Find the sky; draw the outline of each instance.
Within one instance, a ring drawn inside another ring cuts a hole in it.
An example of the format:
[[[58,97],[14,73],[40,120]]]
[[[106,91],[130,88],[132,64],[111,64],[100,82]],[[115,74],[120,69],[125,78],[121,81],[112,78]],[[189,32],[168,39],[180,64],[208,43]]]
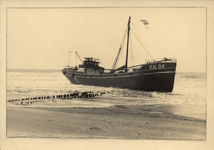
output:
[[[32,8],[28,9],[20,8],[12,8],[7,10],[7,68],[32,69],[62,69],[67,65],[74,65],[81,63],[76,57],[75,52],[76,50],[82,60],[86,57],[92,57],[100,59],[100,65],[108,69],[111,68],[121,43],[128,21],[129,16],[131,16],[131,36],[128,66],[137,65],[144,63],[146,59],[156,58],[168,57],[177,59],[177,71],[202,72],[206,72],[206,8],[200,8],[158,7],[154,8],[142,7],[140,8],[53,8]],[[123,48],[123,52],[119,62],[118,67],[125,64],[125,55],[126,43]],[[145,25],[139,20],[147,20],[149,24]],[[141,43],[137,42],[139,38]],[[149,56],[146,51],[150,52]],[[137,35],[138,39],[134,36]]]

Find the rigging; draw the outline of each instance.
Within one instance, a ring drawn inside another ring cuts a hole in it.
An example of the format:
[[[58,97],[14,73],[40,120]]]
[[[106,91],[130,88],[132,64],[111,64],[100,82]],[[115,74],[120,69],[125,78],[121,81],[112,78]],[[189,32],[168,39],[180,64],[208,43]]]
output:
[[[142,43],[134,32],[135,31],[131,30],[132,32],[135,36],[141,45],[146,51],[149,56],[154,60],[154,59],[151,55],[146,48]]]
[[[123,47],[125,41],[127,28],[126,28],[123,36],[122,41],[120,45],[119,50],[114,61],[112,66],[112,70],[114,70],[116,68],[119,61],[119,59],[121,55]]]

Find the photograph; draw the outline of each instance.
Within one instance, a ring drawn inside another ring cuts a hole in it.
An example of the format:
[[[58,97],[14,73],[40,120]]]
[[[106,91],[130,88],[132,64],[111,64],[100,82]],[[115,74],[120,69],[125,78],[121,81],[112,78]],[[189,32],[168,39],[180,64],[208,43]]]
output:
[[[208,139],[207,135],[208,105],[208,60],[207,7],[187,6],[167,6],[99,7],[95,6],[91,7],[39,7],[35,6],[31,7],[6,7],[5,34],[5,61],[6,70],[5,75],[5,100],[6,139],[26,139],[93,140],[158,141],[189,141],[206,142]]]

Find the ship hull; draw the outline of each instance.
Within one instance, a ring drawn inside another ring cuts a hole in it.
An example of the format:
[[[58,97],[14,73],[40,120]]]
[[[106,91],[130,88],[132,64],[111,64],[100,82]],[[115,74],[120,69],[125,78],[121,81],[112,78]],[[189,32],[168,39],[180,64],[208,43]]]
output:
[[[122,73],[115,74],[111,74],[87,75],[83,73],[76,71],[62,70],[63,73],[71,83],[75,84],[90,85],[96,86],[111,87],[124,88],[136,90],[147,91],[169,92],[172,92],[174,85],[175,73],[176,67],[176,63],[155,63],[151,64],[143,64],[141,67],[138,71]]]

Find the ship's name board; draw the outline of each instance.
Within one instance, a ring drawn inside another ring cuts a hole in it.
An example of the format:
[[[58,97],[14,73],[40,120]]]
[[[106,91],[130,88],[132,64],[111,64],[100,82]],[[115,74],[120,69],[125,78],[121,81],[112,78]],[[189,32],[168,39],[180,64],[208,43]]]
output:
[[[149,70],[156,69],[160,69],[165,68],[164,64],[154,64],[156,65],[151,65],[149,66]]]

